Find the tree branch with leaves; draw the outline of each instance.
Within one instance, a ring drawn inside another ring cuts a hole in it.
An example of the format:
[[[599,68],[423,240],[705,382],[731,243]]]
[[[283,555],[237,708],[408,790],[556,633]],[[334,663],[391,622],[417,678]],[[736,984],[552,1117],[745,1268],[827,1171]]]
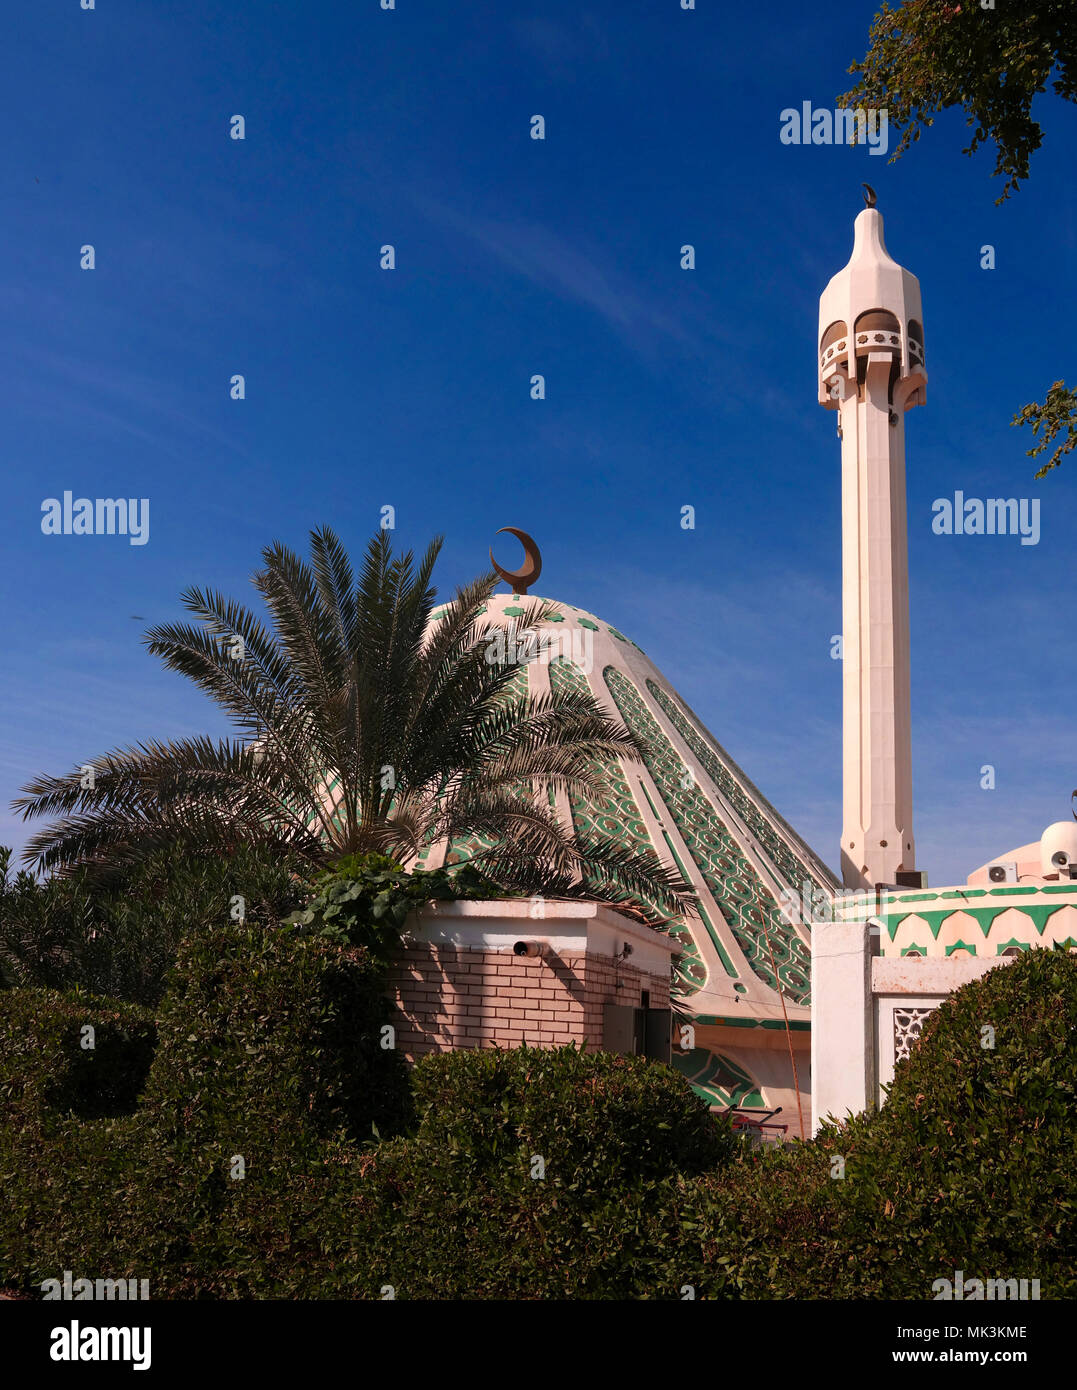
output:
[[[843,108],[886,109],[889,123],[902,134],[890,162],[899,159],[944,110],[962,109],[973,136],[962,152],[969,156],[987,142],[995,147],[994,176],[1006,178],[997,203],[1002,203],[1028,178],[1031,156],[1042,145],[1043,127],[1032,116],[1033,99],[1050,88],[1064,100],[1077,101],[1077,7],[1074,0],[998,0],[997,7],[984,8],[974,0],[951,4],[944,0],[907,0],[895,8],[884,2],[871,25],[869,50],[862,62],[854,62],[848,70],[860,80],[837,100]],[[1062,441],[1035,476],[1042,479],[1073,448],[1077,426],[1077,394],[1057,381],[1043,402],[1026,405],[1010,422],[1017,426],[1030,425],[1045,438],[1027,454],[1037,456],[1061,433]]]

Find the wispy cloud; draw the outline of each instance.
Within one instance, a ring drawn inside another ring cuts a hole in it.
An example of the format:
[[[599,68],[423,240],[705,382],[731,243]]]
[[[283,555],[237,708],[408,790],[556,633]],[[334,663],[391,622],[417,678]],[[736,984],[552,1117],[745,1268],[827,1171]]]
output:
[[[421,213],[480,247],[517,274],[560,297],[593,311],[633,350],[647,359],[657,359],[671,341],[688,353],[701,353],[734,340],[735,334],[721,322],[702,292],[685,283],[684,293],[670,294],[617,267],[609,250],[589,246],[585,237],[575,237],[529,220],[461,211],[425,193],[413,192],[413,202]]]
[[[184,405],[174,379],[141,373],[120,362],[88,361],[83,355],[26,346],[20,354],[21,397],[51,414],[59,397],[63,399],[66,424],[79,417],[128,434],[178,462],[189,466],[192,447],[207,441],[253,463],[253,457],[243,445],[205,420],[193,395]],[[139,422],[149,418],[152,428]]]

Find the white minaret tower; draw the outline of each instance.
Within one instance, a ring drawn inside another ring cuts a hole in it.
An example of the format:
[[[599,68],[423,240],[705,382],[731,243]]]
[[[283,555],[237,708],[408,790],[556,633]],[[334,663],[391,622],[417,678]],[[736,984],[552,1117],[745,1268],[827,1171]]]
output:
[[[924,402],[926,381],[920,288],[917,279],[891,259],[883,241],[883,219],[868,188],[867,208],[855,218],[853,255],[846,267],[831,279],[819,302],[819,403],[838,412],[838,433],[842,443],[843,701],[843,820],[841,855],[844,884],[851,888],[871,888],[878,883],[895,884],[914,868],[910,722],[910,657],[904,423],[905,411]]]

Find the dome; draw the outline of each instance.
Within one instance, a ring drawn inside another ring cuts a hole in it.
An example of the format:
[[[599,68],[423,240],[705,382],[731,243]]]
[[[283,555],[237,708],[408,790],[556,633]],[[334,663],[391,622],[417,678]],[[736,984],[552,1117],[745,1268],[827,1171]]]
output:
[[[810,941],[806,928],[792,925],[781,911],[784,893],[802,894],[806,882],[830,894],[838,885],[833,875],[744,774],[645,653],[626,634],[589,612],[558,602],[559,615],[543,631],[549,646],[519,672],[533,696],[560,689],[589,689],[602,706],[625,723],[646,749],[642,762],[614,760],[604,769],[605,794],[594,800],[559,796],[555,804],[563,821],[582,842],[594,834],[639,851],[649,848],[690,883],[698,896],[697,914],[669,922],[669,930],[683,946],[677,969],[681,1005],[700,1021],[756,1020],[764,1027],[786,1014],[806,1026],[810,996]],[[535,595],[496,594],[486,604],[486,621],[501,628],[520,616]],[[479,848],[472,842],[430,845],[419,863],[429,868],[466,859]]]

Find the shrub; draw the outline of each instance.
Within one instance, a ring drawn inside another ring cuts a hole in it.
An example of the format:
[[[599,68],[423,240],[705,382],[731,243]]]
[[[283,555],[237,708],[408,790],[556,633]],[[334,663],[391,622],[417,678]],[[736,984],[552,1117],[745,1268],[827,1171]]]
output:
[[[396,1052],[381,1048],[380,1028],[389,1011],[382,969],[360,948],[345,948],[291,931],[233,924],[196,933],[183,943],[158,1020],[159,1039],[137,1112],[127,1118],[85,1122],[56,1108],[62,1095],[54,1086],[16,1087],[21,1114],[0,1126],[0,1178],[14,1195],[0,1216],[0,1281],[29,1289],[67,1267],[113,1277],[148,1277],[153,1297],[226,1297],[326,1295],[338,1286],[332,1271],[354,1258],[349,1198],[363,1142],[404,1127],[411,1110],[405,1064]],[[25,1060],[47,1077],[66,1076],[45,1036],[27,1044]],[[0,1018],[16,1031],[23,1023],[13,1008]]]
[[[362,947],[344,947],[282,927],[266,931],[245,923],[193,933],[182,947],[158,1016],[159,1044],[146,1091],[146,1108],[177,1133],[238,1134],[244,1125],[256,1128],[268,1142],[272,1132],[287,1140],[302,1128],[323,1139],[341,1131],[360,1142],[403,1128],[410,1112],[406,1065],[398,1053],[382,1046],[382,1029],[392,1016],[383,969]]]
[[[305,926],[324,939],[366,947],[375,959],[388,963],[395,955],[401,943],[401,931],[410,913],[432,900],[491,899],[505,896],[505,892],[470,865],[409,872],[387,856],[370,853],[348,855],[315,879],[311,898],[287,920],[292,924]]]
[[[676,1072],[645,1059],[609,1053],[589,1053],[570,1045],[555,1050],[524,1046],[513,1050],[471,1050],[428,1056],[415,1067],[412,1084],[419,1121],[417,1138],[432,1150],[443,1148],[468,1155],[478,1172],[502,1167],[506,1154],[541,1153],[546,1159],[547,1182],[573,1190],[598,1190],[635,1178],[665,1177],[674,1171],[690,1174],[706,1171],[731,1156],[737,1146],[727,1125],[714,1123],[706,1106]]]
[[[76,1267],[83,1238],[99,1221],[107,1223],[115,1190],[129,1180],[127,1149],[111,1142],[114,1131],[134,1109],[152,1058],[156,1032],[152,1016],[136,1006],[53,991],[28,989],[0,991],[0,1192],[0,1285],[32,1287],[59,1269]],[[59,1247],[69,1256],[68,1264],[57,1264],[50,1253]],[[94,1029],[92,1049],[82,1047],[86,1024]]]
[[[160,851],[130,868],[82,872],[66,878],[52,877],[40,883],[25,870],[11,878],[8,869],[11,851],[0,846],[0,982],[9,986],[38,986],[59,989],[78,987],[100,996],[153,1005],[158,1002],[182,937],[190,930],[227,924],[234,897],[243,897],[246,922],[268,928],[297,906],[307,890],[294,865],[279,855],[241,844],[227,859],[194,852],[180,844]]]
[[[678,1297],[686,1262],[678,1215],[692,1176],[728,1161],[739,1146],[724,1122],[716,1122],[676,1072],[646,1059],[579,1052],[572,1046],[554,1050],[470,1051],[425,1058],[412,1075],[420,1119],[415,1135],[378,1148],[364,1180],[363,1230],[373,1258],[365,1293],[392,1284],[399,1298]]]
[[[136,1006],[81,995],[38,989],[0,990],[0,1100],[9,1116],[27,1119],[31,1113],[71,1113],[84,1120],[133,1113],[153,1056],[157,1030],[151,1013]],[[86,1026],[92,1027],[93,1035],[85,1033]]]
[[[154,1186],[142,1183],[127,1205],[143,1234],[153,1231],[155,1265],[164,1269],[171,1296],[288,1297],[311,1285],[312,1270],[333,1286],[332,1266],[340,1261],[352,1235],[346,1222],[332,1220],[341,1207],[332,1192],[350,1183],[360,1145],[404,1128],[411,1111],[405,1063],[396,1051],[381,1048],[381,1028],[390,1015],[382,968],[364,951],[281,928],[269,931],[235,925],[222,931],[199,933],[184,944],[159,1015],[160,1042],[147,1085],[138,1139],[139,1151],[160,1175]]]
[[[815,1141],[742,1163],[696,1187],[694,1217],[711,1238],[713,1248],[729,1257],[721,1271],[729,1290],[751,1298],[931,1299],[933,1282],[962,1270],[966,1279],[1039,1278],[1043,1298],[1068,1298],[1077,1293],[1077,1184],[1070,1159],[1077,1136],[1077,961],[1065,954],[1036,949],[955,992],[926,1022],[920,1042],[900,1065],[883,1109],[823,1128]],[[844,1160],[844,1178],[831,1176],[834,1159]],[[983,1046],[985,1026],[994,1028],[994,1047]]]
[[[1038,1277],[1054,1298],[1077,1294],[1077,1183],[1072,1164],[1077,1122],[1077,961],[1063,953],[1037,949],[993,970],[957,992],[926,1020],[920,1043],[898,1067],[888,1100],[880,1113],[849,1128],[847,1180],[840,1188],[837,1239],[856,1245],[858,1287],[886,1297],[929,1298],[932,1280],[963,1270],[966,1278]]]
[[[682,1221],[697,1237],[692,1252],[697,1297],[744,1299],[829,1299],[845,1296],[838,1290],[850,1260],[836,1238],[828,1149],[818,1141],[786,1144],[772,1149],[743,1149],[723,1172],[702,1176],[692,1187],[683,1206]]]
[[[410,1112],[401,1059],[379,1045],[387,1008],[381,967],[363,947],[344,946],[299,927],[269,931],[234,923],[185,942],[158,1019],[159,1041],[143,1086],[153,1027],[143,1011],[105,1001],[27,991],[0,993],[0,1282],[28,1289],[66,1268],[108,1277],[149,1277],[153,1297],[379,1297],[387,1284],[402,1298],[680,1298],[688,1284],[697,1298],[931,1298],[936,1278],[1039,1278],[1044,1299],[1077,1294],[1077,1186],[1070,1162],[1077,1125],[1077,962],[1063,953],[1033,951],[959,991],[933,1014],[881,1112],[824,1128],[817,1140],[765,1153],[744,1148],[670,1069],[643,1059],[559,1050],[469,1051],[426,1058],[412,1072],[415,1112]],[[86,1021],[97,1027],[97,1056],[83,1057],[78,1034]],[[994,1047],[982,1047],[985,1026],[994,1028]]]

